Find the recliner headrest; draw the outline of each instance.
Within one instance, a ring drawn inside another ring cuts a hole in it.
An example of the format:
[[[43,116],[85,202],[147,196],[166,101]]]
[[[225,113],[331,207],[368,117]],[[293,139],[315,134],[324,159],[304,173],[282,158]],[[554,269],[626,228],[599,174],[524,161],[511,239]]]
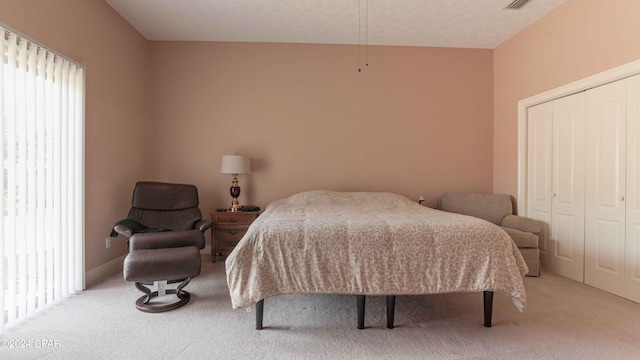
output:
[[[137,208],[151,210],[182,210],[197,207],[199,206],[197,189],[195,185],[166,183],[158,182],[143,181],[137,182],[134,190],[132,202],[132,207]]]

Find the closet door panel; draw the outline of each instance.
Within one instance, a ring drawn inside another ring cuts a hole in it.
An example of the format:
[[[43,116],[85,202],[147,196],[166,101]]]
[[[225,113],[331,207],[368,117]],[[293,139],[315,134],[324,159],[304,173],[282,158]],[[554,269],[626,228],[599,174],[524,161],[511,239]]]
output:
[[[640,302],[640,76],[635,76],[627,80],[627,149],[626,216],[625,281],[626,297],[636,302]]]
[[[579,93],[553,101],[552,158],[551,226],[550,243],[550,270],[559,274],[583,282],[584,256],[584,187],[585,165],[584,160],[585,138],[585,93]]]
[[[624,228],[619,221],[611,221],[603,219],[596,219],[595,227],[596,231],[595,237],[599,240],[594,245],[596,249],[594,253],[595,265],[600,271],[604,271],[616,276],[622,275],[624,263],[618,254],[624,253],[624,242],[618,241],[609,241],[607,240],[624,238]]]
[[[588,90],[587,98],[586,135],[587,139],[586,160],[585,255],[585,283],[619,295],[624,294],[625,254],[625,201],[626,165],[626,81],[619,81]]]
[[[627,230],[626,265],[626,271],[625,286],[626,292],[624,296],[625,297],[636,302],[640,303],[640,224],[636,221],[628,225]]]
[[[554,231],[553,239],[561,239],[556,242],[556,247],[555,256],[569,261],[574,261],[576,252],[577,250],[573,241],[567,241],[564,239],[574,239],[576,236],[574,229],[576,229],[575,216],[562,214],[554,214],[553,218],[554,222],[553,227]]]
[[[551,180],[552,158],[552,103],[548,102],[528,108],[527,153],[527,185],[527,216],[538,221],[541,227],[539,244],[543,266],[547,261],[547,256],[549,248],[549,237],[551,218]]]

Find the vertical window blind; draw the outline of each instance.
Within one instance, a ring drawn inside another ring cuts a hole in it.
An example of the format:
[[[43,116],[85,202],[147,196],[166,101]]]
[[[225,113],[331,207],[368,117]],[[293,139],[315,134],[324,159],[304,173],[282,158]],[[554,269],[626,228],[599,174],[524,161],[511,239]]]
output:
[[[0,177],[0,189],[3,195],[3,213],[0,219],[0,307],[4,314],[0,329],[24,319],[39,310],[71,294],[82,291],[84,283],[84,68],[77,64],[7,29],[0,27],[0,112],[2,119],[0,130],[0,160],[3,173]]]

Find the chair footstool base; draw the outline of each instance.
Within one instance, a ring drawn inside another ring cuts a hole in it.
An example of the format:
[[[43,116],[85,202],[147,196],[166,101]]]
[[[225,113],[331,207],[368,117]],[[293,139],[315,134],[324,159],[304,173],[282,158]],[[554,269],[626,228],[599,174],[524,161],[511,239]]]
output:
[[[187,291],[181,290],[190,282],[191,278],[184,279],[176,289],[169,289],[164,292],[168,295],[175,294],[179,300],[171,303],[154,303],[150,301],[159,295],[158,291],[153,291],[153,292],[142,283],[138,282],[135,283],[136,287],[145,294],[136,300],[135,304],[137,309],[144,312],[153,313],[165,312],[176,309],[187,304],[190,300],[191,296]]]
[[[136,308],[142,312],[157,313],[173,310],[186,304],[190,301],[191,295],[182,289],[190,282],[192,278],[200,274],[201,256],[198,248],[194,246],[187,247],[148,249],[143,249],[131,251],[124,261],[124,280],[135,282],[136,288],[145,294],[136,301]],[[159,297],[159,293],[145,286],[165,279],[169,284],[180,283],[175,289],[167,289],[164,293],[176,295],[177,299],[173,302],[155,302],[151,300]]]

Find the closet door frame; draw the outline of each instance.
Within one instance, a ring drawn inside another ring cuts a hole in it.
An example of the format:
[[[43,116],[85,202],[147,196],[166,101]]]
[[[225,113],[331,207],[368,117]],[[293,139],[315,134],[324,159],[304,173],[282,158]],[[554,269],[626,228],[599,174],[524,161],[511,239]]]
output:
[[[626,235],[625,284],[626,292],[624,297],[633,301],[640,303],[640,153],[640,78],[635,78],[627,81],[627,170],[626,193]]]
[[[527,216],[528,173],[527,154],[528,145],[527,141],[528,137],[527,130],[528,132],[527,110],[529,107],[602,85],[629,77],[640,74],[640,60],[632,62],[583,79],[545,92],[519,101],[518,102],[518,174],[517,211],[519,215]]]

